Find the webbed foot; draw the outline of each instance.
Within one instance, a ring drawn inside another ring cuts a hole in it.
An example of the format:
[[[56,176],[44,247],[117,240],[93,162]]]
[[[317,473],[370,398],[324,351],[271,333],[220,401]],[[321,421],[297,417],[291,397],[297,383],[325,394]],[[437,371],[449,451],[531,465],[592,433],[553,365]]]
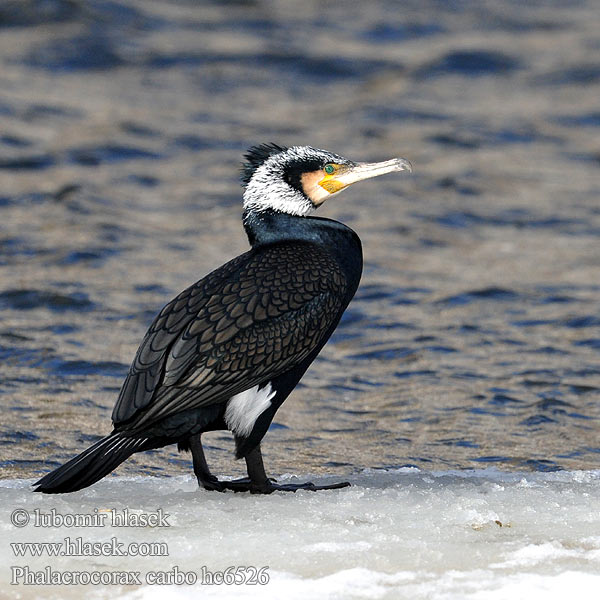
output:
[[[312,482],[298,483],[279,484],[270,479],[262,483],[253,482],[248,478],[238,480],[225,482],[221,482],[224,487],[235,492],[249,492],[253,494],[270,494],[277,491],[294,492],[301,490],[317,491],[343,488],[350,486],[350,482],[342,482],[326,485],[316,485]]]
[[[295,492],[298,490],[303,490],[316,491],[337,489],[349,487],[350,483],[346,481],[325,485],[316,485],[312,482],[308,482],[295,484],[291,483],[287,484],[277,484],[269,481],[266,485],[260,486],[255,486],[251,489],[251,493],[269,494],[278,491]]]

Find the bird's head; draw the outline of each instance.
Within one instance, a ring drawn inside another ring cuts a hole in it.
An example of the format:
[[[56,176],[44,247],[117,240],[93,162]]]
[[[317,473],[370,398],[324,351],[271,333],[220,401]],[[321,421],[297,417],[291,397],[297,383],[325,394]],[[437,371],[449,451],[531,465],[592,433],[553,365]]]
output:
[[[305,146],[281,147],[274,144],[265,144],[250,148],[245,155],[246,162],[242,165],[242,181],[245,186],[244,199],[244,210],[250,212],[258,212],[271,209],[276,211],[300,216],[304,216],[320,206],[325,200],[341,191],[353,183],[395,171],[411,170],[411,165],[406,159],[398,158],[376,163],[357,163],[328,151]]]

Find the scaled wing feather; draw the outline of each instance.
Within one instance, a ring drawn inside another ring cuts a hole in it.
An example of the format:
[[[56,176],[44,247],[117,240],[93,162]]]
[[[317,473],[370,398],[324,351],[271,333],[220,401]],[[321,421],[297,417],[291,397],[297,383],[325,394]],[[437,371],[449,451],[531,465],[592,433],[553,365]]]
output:
[[[134,428],[152,423],[181,411],[227,401],[232,396],[280,375],[305,360],[337,323],[341,314],[346,293],[346,281],[337,264],[325,250],[307,242],[283,242],[247,252],[226,264],[185,290],[163,308],[152,324],[136,355],[113,412],[114,424]]]

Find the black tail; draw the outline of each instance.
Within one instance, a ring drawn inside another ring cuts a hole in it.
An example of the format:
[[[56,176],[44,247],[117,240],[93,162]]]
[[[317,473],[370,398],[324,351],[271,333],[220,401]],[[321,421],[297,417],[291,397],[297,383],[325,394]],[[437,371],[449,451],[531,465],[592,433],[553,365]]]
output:
[[[55,470],[46,475],[33,485],[39,486],[33,491],[47,493],[64,493],[76,491],[94,484],[113,470],[135,452],[142,450],[147,441],[146,437],[136,437],[128,436],[122,433],[113,433],[100,440],[82,453]]]

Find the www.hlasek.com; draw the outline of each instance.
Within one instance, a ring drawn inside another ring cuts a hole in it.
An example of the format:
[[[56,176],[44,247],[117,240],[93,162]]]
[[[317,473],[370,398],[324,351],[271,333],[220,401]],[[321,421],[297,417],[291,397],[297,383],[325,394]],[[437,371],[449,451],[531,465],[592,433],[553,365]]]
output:
[[[66,537],[60,542],[14,542],[10,544],[14,555],[18,557],[29,556],[33,557],[48,556],[52,557],[65,556],[95,557],[102,556],[169,556],[168,544],[164,542],[133,542],[126,544],[113,537],[107,542],[85,542],[82,537],[73,538]]]
[[[251,566],[232,566],[222,571],[212,571],[203,565],[199,572],[193,571],[184,571],[175,566],[168,571],[150,571],[142,575],[141,571],[59,571],[47,566],[42,570],[35,571],[26,566],[14,566],[11,569],[11,585],[144,585],[193,585],[197,584],[206,585],[265,585],[269,583],[268,566],[258,568]]]

